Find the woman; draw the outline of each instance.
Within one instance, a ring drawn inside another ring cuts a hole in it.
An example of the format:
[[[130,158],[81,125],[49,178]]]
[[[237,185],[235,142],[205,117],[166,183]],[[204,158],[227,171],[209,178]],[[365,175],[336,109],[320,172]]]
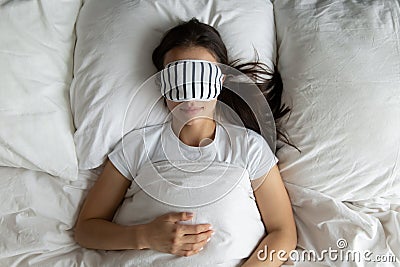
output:
[[[181,256],[191,256],[199,253],[213,238],[215,232],[210,223],[192,224],[183,223],[192,219],[194,214],[184,211],[164,214],[147,223],[126,226],[112,222],[115,214],[131,184],[135,172],[123,164],[121,146],[111,153],[102,173],[89,193],[84,203],[76,225],[75,238],[80,245],[89,248],[111,250],[134,249],[149,249]],[[169,125],[172,134],[185,146],[192,147],[205,148],[218,141],[221,136],[216,134],[220,128],[214,119],[214,112],[217,99],[233,108],[242,119],[246,128],[258,131],[258,125],[253,114],[249,114],[248,109],[239,97],[235,96],[226,89],[210,94],[194,97],[198,93],[193,90],[191,97],[179,98],[180,91],[164,81],[164,85],[168,90],[161,91],[172,114],[172,120]],[[262,237],[242,266],[280,266],[283,262],[277,256],[261,261],[258,257],[267,245],[269,251],[285,250],[287,253],[296,246],[296,231],[289,199],[276,164],[271,168],[259,168],[251,172],[258,177],[252,177],[252,181],[263,181],[254,192],[255,200],[264,225],[268,234]],[[213,66],[217,63],[228,64],[226,49],[217,31],[213,28],[193,19],[170,30],[153,53],[153,61],[158,70],[168,70],[172,65],[179,74],[177,64],[188,62],[194,66],[199,63]],[[272,87],[273,82],[263,79],[264,83],[259,84],[271,106],[276,120],[289,110],[281,107],[280,92],[274,92],[280,86]],[[255,141],[250,151],[256,151],[260,161],[274,159],[273,155],[261,136],[252,131],[247,131]],[[268,73],[259,63],[250,63],[235,67],[251,77],[259,78]],[[134,167],[139,168],[147,161],[139,153],[135,160]],[[222,84],[223,75],[216,75],[214,84]],[[140,143],[135,143],[137,151],[141,151]],[[231,151],[226,151],[227,155],[219,155],[225,159]],[[169,93],[176,89],[175,93]]]

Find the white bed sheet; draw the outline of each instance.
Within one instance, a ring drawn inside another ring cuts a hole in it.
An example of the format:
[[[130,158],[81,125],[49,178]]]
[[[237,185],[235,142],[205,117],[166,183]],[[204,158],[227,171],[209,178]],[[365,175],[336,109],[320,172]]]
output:
[[[43,172],[7,167],[0,167],[1,182],[0,187],[0,266],[110,266],[152,266],[134,257],[134,251],[99,251],[85,249],[76,244],[73,238],[73,227],[78,213],[79,207],[88,189],[96,178],[99,171],[81,171],[77,181],[69,181],[57,179]],[[319,253],[324,249],[337,249],[336,243],[339,238],[346,239],[348,246],[344,250],[358,250],[362,252],[366,250],[373,252],[372,256],[392,254],[398,262],[386,263],[378,266],[399,266],[400,260],[400,248],[397,235],[400,231],[400,199],[381,198],[372,200],[368,203],[358,203],[342,202],[322,193],[292,184],[285,184],[291,197],[298,229],[299,241],[299,253],[305,248],[313,248]],[[325,262],[303,261],[295,262],[295,266],[366,266],[364,262],[333,261],[326,257]]]
[[[80,206],[88,189],[96,178],[98,171],[81,171],[77,181],[62,180],[43,172],[9,167],[0,167],[0,266],[146,266],[150,266],[133,257],[134,251],[117,251],[109,252],[83,249],[73,240],[73,228]],[[285,164],[281,165],[287,188],[291,198],[298,230],[298,250],[301,255],[302,248],[320,253],[325,249],[337,249],[338,239],[346,240],[347,246],[341,251],[371,252],[370,258],[380,255],[392,255],[396,261],[383,263],[372,262],[333,260],[326,256],[323,262],[305,261],[296,262],[294,266],[400,266],[400,244],[398,237],[400,230],[400,200],[394,183],[382,187],[380,183],[373,184],[363,179],[364,191],[358,190],[343,182],[333,184],[332,179],[306,180],[315,177],[307,173],[316,169],[310,168],[310,160],[314,154],[303,155],[309,150],[303,150],[302,159],[296,162],[294,158],[297,154],[291,153]],[[399,52],[399,39],[398,35],[389,42],[383,42],[384,38],[377,39],[378,52],[384,52],[385,65],[390,71],[383,71],[377,78],[372,69],[356,65],[353,69],[351,79],[357,76],[371,82],[377,79],[383,83],[393,82],[393,88],[399,84],[398,68],[399,64],[392,60]],[[374,2],[378,15],[376,17],[372,8],[368,14],[377,19],[378,26],[385,22],[392,26],[390,34],[398,34],[398,13],[400,9],[396,1]],[[299,81],[303,76],[294,67],[304,61],[290,59],[287,63],[286,75],[282,74],[286,88],[293,84],[288,80]],[[334,5],[325,1],[305,0],[296,2],[299,12],[310,9],[310,5],[323,3],[334,9]],[[333,58],[329,58],[324,65],[312,64],[316,70],[327,76],[314,76],[337,80],[337,73],[324,72],[323,67],[329,67]],[[295,132],[288,133],[292,137],[297,137],[308,144],[310,149],[316,147],[307,133],[299,137],[299,129],[308,130],[304,127],[291,127]],[[349,21],[332,19],[336,25],[326,21],[325,30],[335,29],[337,23]],[[295,52],[297,56],[301,54],[297,48],[279,51],[290,56],[289,52]],[[311,121],[304,110],[297,111],[304,116],[304,121]],[[349,28],[349,37],[356,38],[364,35],[357,35]],[[290,2],[281,12],[291,12]],[[389,56],[382,47],[387,47],[395,56]],[[284,58],[281,54],[281,70],[285,69]],[[393,168],[392,175],[398,177],[398,169]],[[312,59],[312,53],[318,51],[311,49],[307,59]],[[290,68],[300,77],[289,75]],[[398,94],[390,99],[394,102],[399,100]],[[344,10],[341,4],[337,4],[339,13]],[[376,196],[371,199],[361,198],[372,194]],[[297,21],[293,24],[300,29],[302,24]],[[325,169],[337,171],[342,169],[335,167]],[[342,1],[353,7],[353,1]],[[386,33],[378,28],[376,35]],[[371,51],[375,51],[375,43],[371,43]],[[295,37],[295,44],[304,47]],[[357,53],[360,63],[365,59]],[[284,18],[294,17],[282,13]],[[314,26],[307,21],[303,25]],[[385,89],[386,85],[382,85],[377,89]],[[358,10],[353,10],[355,15],[359,14]],[[334,143],[339,140],[327,139]],[[379,14],[388,14],[379,18]],[[388,163],[382,157],[382,163]],[[330,178],[322,172],[324,178]],[[372,185],[377,189],[372,192]],[[325,163],[334,162],[321,160]],[[373,161],[378,167],[379,162]],[[294,85],[289,88],[299,88]],[[344,49],[350,53],[351,49]],[[353,197],[357,193],[360,197]],[[393,124],[393,128],[399,125]],[[339,155],[351,155],[345,153]]]

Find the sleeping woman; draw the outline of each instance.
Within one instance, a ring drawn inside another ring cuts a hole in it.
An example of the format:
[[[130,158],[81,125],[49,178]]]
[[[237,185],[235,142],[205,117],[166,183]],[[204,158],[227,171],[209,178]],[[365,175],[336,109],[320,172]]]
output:
[[[288,253],[296,247],[296,230],[290,202],[277,166],[277,159],[262,136],[258,132],[254,118],[233,93],[223,87],[224,77],[218,63],[229,65],[226,48],[218,32],[208,25],[193,19],[169,30],[153,53],[153,61],[160,73],[160,90],[170,112],[171,121],[128,133],[109,155],[102,173],[87,195],[76,223],[75,238],[80,245],[87,248],[109,250],[132,250],[138,258],[147,257],[150,266],[280,266],[284,261],[285,255],[271,252],[283,250]],[[272,79],[257,84],[267,99],[276,119],[282,116],[288,110],[281,107],[279,87],[275,74]],[[221,103],[228,105],[243,119],[244,127],[222,124],[215,119],[215,109]],[[235,67],[251,77],[261,79],[264,74],[270,74],[265,65],[255,62],[240,65]],[[211,178],[222,173],[215,187],[197,191],[190,186],[168,188],[168,179],[188,185],[204,182],[199,188],[209,184]],[[176,169],[192,168],[198,164],[207,167],[208,173],[183,171],[169,172],[171,163]],[[161,172],[165,179],[153,179]],[[228,186],[230,178],[236,181]]]

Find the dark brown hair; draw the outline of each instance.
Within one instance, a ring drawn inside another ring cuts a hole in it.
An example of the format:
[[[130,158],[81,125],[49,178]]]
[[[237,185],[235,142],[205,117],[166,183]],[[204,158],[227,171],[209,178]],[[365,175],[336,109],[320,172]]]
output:
[[[281,98],[283,89],[281,77],[276,67],[274,72],[265,64],[258,61],[246,63],[238,64],[238,60],[228,62],[228,55],[226,47],[218,31],[209,25],[200,22],[194,18],[190,20],[182,23],[171,29],[165,34],[158,47],[153,51],[152,60],[158,71],[164,69],[164,58],[167,52],[176,47],[192,47],[199,46],[205,48],[216,58],[218,62],[234,68],[249,76],[253,80],[264,96],[268,103],[273,114],[275,122],[289,112],[290,110],[286,105],[282,104]],[[218,100],[224,103],[233,109],[239,116],[245,127],[260,133],[260,128],[258,122],[251,109],[243,99],[231,90],[222,90],[220,95],[218,96]],[[276,132],[279,140],[294,147],[289,141],[288,138],[282,130],[277,127]]]

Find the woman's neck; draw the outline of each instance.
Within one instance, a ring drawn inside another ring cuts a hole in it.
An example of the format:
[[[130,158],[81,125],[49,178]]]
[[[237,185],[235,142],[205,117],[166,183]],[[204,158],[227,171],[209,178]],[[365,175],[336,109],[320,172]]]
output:
[[[196,147],[205,146],[209,144],[213,141],[215,137],[215,133],[216,125],[215,121],[211,119],[207,119],[201,118],[203,119],[196,119],[188,123],[183,124],[173,118],[172,123],[172,129],[176,136],[178,136],[181,141],[187,145]]]

